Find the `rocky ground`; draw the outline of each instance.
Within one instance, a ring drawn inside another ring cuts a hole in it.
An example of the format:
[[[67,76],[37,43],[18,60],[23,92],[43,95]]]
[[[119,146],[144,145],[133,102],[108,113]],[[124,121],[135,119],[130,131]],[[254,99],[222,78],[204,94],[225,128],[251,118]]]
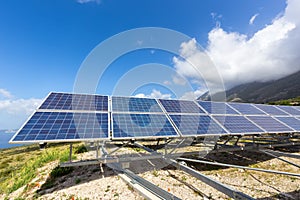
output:
[[[26,188],[27,193],[23,193],[24,187],[10,195],[11,199],[20,196],[29,199],[35,198],[40,199],[143,199],[145,198],[135,191],[126,183],[111,169],[105,166],[93,165],[94,166],[75,167],[73,171],[65,175],[56,178],[49,183],[49,174],[58,163],[53,162],[39,170],[41,176],[34,179],[30,185],[31,189]],[[206,175],[229,186],[258,199],[300,199],[300,178],[298,177],[271,174],[260,172],[230,168],[223,168],[207,165],[191,163],[186,164]],[[153,160],[149,161],[138,161],[130,163],[130,170],[149,181],[180,198],[185,199],[229,199],[227,196],[210,187],[193,177],[159,160]],[[300,169],[264,154],[249,152],[236,152],[234,153],[221,153],[209,155],[208,159],[215,160],[219,162],[249,166],[275,170],[280,170],[300,174]],[[300,159],[285,158],[299,165],[300,165]],[[81,158],[87,158],[93,155],[93,152],[86,152]],[[143,156],[142,152],[134,152],[138,155]]]

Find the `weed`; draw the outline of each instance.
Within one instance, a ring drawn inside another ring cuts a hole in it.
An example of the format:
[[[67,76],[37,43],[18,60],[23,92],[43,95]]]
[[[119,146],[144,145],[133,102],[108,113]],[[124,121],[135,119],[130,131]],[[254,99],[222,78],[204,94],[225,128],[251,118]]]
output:
[[[159,174],[157,170],[155,170],[151,173],[156,177],[158,177]]]
[[[106,192],[110,191],[110,185],[108,185],[106,190],[104,191]]]
[[[65,175],[69,174],[75,169],[72,167],[58,167],[54,168],[50,174],[50,177],[53,178],[61,177]]]
[[[75,154],[78,154],[83,153],[88,151],[84,144],[83,144],[79,146],[78,146],[75,151]]]
[[[133,187],[129,185],[127,185],[128,189],[128,190],[133,191],[134,191]]]
[[[80,178],[76,178],[75,180],[75,184],[79,184],[81,181],[81,179]]]
[[[114,197],[118,197],[119,195],[120,194],[116,193],[115,192]]]

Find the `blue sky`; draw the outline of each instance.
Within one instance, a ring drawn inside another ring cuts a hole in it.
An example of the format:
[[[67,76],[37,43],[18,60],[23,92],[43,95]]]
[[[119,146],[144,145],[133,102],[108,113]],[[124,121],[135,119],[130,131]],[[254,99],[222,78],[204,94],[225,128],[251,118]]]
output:
[[[134,67],[149,63],[159,63],[171,68],[178,74],[167,77],[161,85],[154,84],[141,87],[133,94],[141,96],[167,97],[174,97],[168,89],[170,85],[183,85],[189,80],[196,96],[206,90],[200,78],[191,76],[192,72],[184,59],[198,61],[199,51],[191,55],[185,53],[195,46],[195,42],[203,47],[216,65],[224,79],[226,88],[245,82],[256,81],[251,67],[265,60],[266,75],[256,78],[263,81],[279,78],[296,71],[295,67],[288,69],[284,68],[268,75],[268,70],[272,70],[267,63],[271,62],[282,63],[293,63],[298,57],[286,61],[286,54],[270,53],[269,49],[275,45],[282,45],[277,49],[293,49],[297,47],[278,44],[284,42],[297,28],[298,20],[293,21],[296,14],[288,9],[296,1],[272,0],[229,0],[221,1],[213,0],[197,1],[153,1],[75,0],[49,0],[41,1],[35,0],[21,1],[11,0],[1,2],[0,13],[0,129],[13,128],[18,128],[33,110],[50,91],[72,92],[77,73],[84,60],[88,55],[98,44],[119,33],[127,30],[144,27],[159,27],[171,29],[185,34],[192,39],[182,46],[178,46],[178,55],[154,49],[146,49],[129,53],[114,61],[105,74],[98,87],[97,93],[112,95],[113,88],[121,77]],[[265,54],[255,53],[263,57],[254,62],[250,55],[252,46],[261,47]],[[245,51],[253,63],[249,66],[242,63],[246,56],[238,54],[240,50]],[[273,38],[272,32],[276,27],[283,31],[271,40],[266,38]],[[234,66],[244,66],[248,74],[253,75],[250,79],[239,68]],[[223,66],[224,60],[220,56],[225,52],[224,58],[232,59]],[[224,47],[235,54],[226,55]],[[229,67],[231,71],[221,70]],[[146,75],[140,73],[140,78]],[[236,53],[233,49],[240,49]],[[264,45],[269,46],[267,51]]]

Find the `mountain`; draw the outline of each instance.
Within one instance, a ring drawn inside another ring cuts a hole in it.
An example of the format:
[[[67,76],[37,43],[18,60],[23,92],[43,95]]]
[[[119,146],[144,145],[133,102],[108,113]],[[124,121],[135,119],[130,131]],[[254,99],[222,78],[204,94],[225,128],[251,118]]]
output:
[[[286,99],[294,98],[300,96],[300,71],[293,74],[277,80],[265,82],[255,82],[239,85],[228,90],[226,92],[227,101],[234,101],[254,103],[266,103]],[[201,100],[210,100],[211,96],[207,93],[198,98]],[[214,96],[215,97],[221,94],[215,93]]]

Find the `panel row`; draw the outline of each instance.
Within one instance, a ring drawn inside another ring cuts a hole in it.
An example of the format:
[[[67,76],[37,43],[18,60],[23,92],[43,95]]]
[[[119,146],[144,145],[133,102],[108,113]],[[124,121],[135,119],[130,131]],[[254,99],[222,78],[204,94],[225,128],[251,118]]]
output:
[[[296,132],[300,132],[300,119],[295,117],[248,116],[230,115],[209,115],[173,114],[169,115],[161,114],[112,113],[110,118],[108,113],[85,113],[53,112],[36,112],[20,130],[11,141],[14,142],[67,141],[97,140],[110,139],[148,139],[170,137],[180,137],[214,135],[219,135],[273,133]]]
[[[181,114],[185,113],[190,114],[202,114],[206,113],[210,114],[231,115],[259,115],[282,116],[300,116],[300,107],[294,106],[279,106],[259,104],[239,103],[212,102],[204,101],[174,100],[144,98],[128,97],[121,97],[111,96],[111,106],[110,111],[121,113],[161,113],[166,112],[172,114],[176,113]],[[55,93],[51,92],[39,108],[45,110],[68,110],[91,111],[102,111],[106,112],[109,111],[109,99],[108,96],[80,94]]]
[[[300,132],[300,107],[278,106],[235,103],[213,102],[178,100],[168,100],[144,98],[126,97],[112,97],[110,107],[108,96],[54,93],[51,93],[42,104],[39,109],[35,112],[13,138],[12,142],[62,141],[70,141],[113,139],[135,139],[133,138],[145,139],[169,137],[180,137],[213,135],[236,134],[275,133],[292,132]]]

